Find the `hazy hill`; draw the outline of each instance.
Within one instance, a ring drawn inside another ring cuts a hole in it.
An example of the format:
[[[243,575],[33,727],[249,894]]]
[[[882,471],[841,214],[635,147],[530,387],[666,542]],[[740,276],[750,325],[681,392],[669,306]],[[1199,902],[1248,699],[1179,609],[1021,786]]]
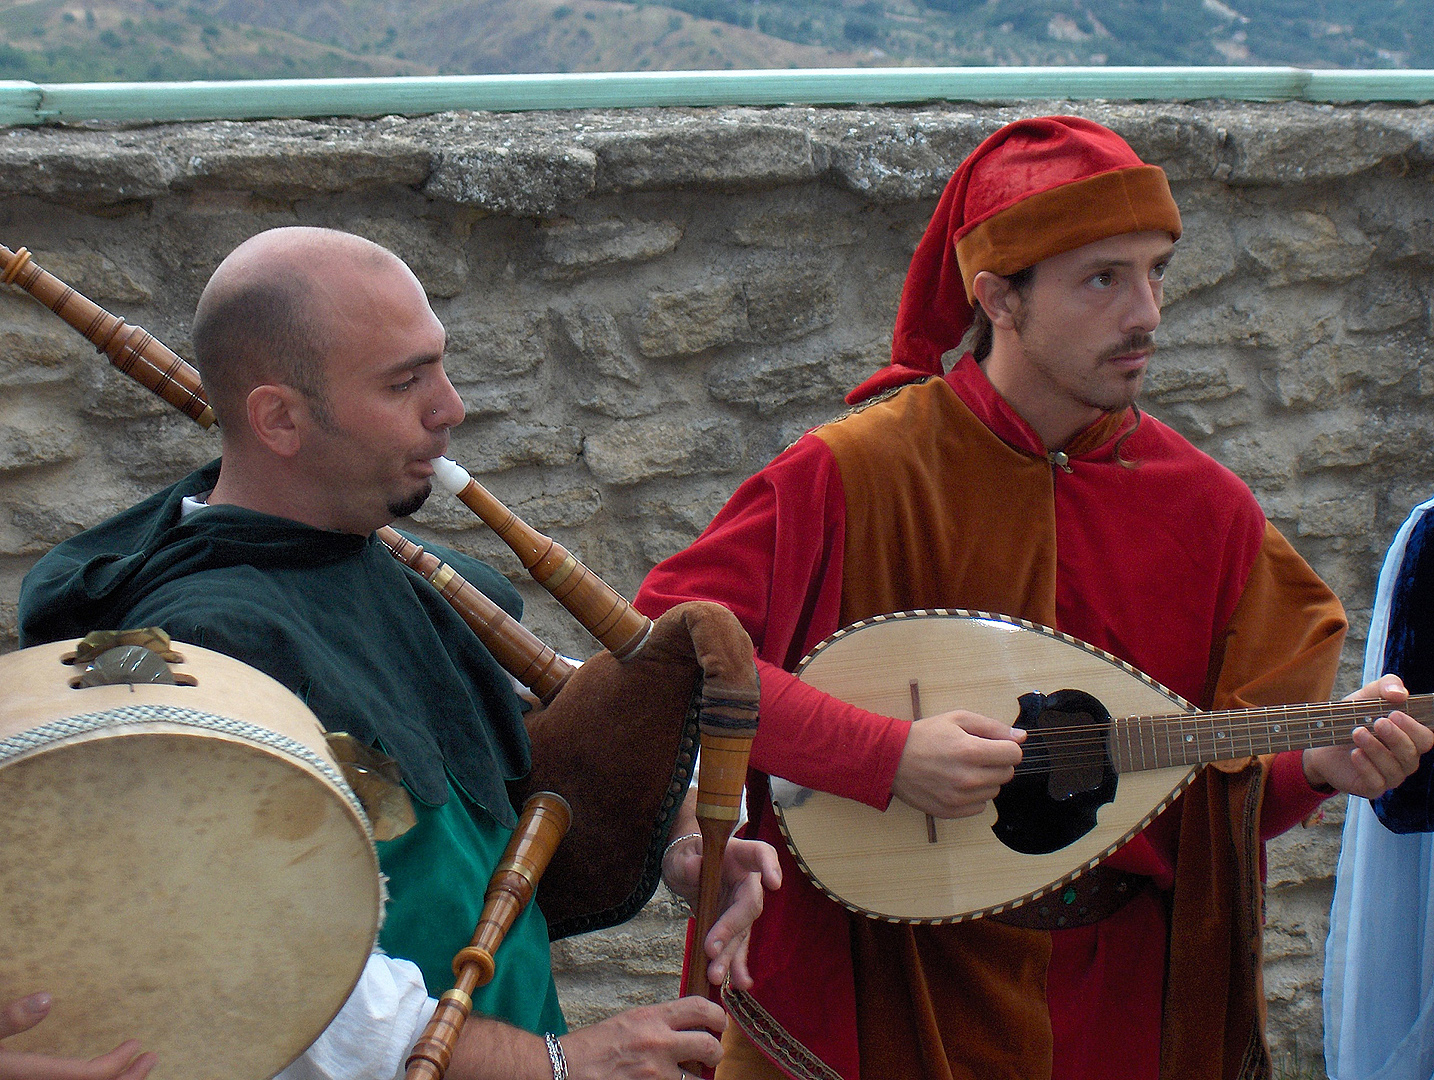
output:
[[[1434,67],[1434,0],[663,0],[129,0],[0,0],[0,77],[42,81],[198,79],[563,71],[801,67],[889,64],[1280,64],[1359,67]]]

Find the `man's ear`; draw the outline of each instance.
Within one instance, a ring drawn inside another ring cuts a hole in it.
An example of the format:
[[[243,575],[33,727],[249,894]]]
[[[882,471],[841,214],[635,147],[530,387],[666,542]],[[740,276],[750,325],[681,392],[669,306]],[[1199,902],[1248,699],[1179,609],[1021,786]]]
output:
[[[251,430],[258,441],[267,449],[278,456],[288,458],[297,454],[302,445],[301,430],[309,415],[302,394],[293,388],[280,384],[262,384],[252,389],[246,398],[247,416]]]
[[[1011,285],[1009,279],[988,271],[980,271],[971,284],[978,303],[985,312],[993,327],[1009,330],[1015,329],[1015,312],[1021,301],[1020,295]]]

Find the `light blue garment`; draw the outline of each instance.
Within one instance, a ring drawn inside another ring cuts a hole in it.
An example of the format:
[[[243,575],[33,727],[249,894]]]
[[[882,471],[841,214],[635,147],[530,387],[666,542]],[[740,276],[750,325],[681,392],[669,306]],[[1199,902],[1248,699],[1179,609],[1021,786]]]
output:
[[[1331,1080],[1431,1080],[1434,1076],[1434,833],[1394,834],[1380,823],[1367,799],[1349,798],[1326,953],[1324,1004],[1326,1069]],[[1434,507],[1434,499],[1416,507],[1394,538],[1380,575],[1365,658],[1365,683],[1382,674],[1394,587],[1410,535],[1420,516]]]

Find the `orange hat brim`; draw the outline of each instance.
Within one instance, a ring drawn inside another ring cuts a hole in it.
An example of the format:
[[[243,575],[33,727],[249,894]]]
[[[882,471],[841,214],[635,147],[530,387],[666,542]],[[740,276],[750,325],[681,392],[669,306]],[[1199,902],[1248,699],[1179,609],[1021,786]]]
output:
[[[1164,231],[1177,241],[1182,233],[1181,219],[1164,173],[1158,166],[1147,165],[1113,170],[1043,191],[1024,199],[982,221],[955,242],[956,253],[969,304],[976,304],[972,283],[981,270],[1008,276],[1048,258],[1110,237],[1134,232]]]

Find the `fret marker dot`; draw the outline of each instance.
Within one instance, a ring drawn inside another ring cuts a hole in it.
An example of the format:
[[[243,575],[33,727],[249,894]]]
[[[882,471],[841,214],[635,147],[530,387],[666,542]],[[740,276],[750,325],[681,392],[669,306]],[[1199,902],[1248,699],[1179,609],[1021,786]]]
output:
[[[1320,720],[1316,721],[1314,726],[1317,728],[1324,728],[1324,721]]]
[[[1187,734],[1185,738],[1186,743],[1193,742],[1195,737],[1193,735]]]
[[[1272,731],[1278,733],[1281,729],[1280,725],[1276,724],[1272,726]]]

